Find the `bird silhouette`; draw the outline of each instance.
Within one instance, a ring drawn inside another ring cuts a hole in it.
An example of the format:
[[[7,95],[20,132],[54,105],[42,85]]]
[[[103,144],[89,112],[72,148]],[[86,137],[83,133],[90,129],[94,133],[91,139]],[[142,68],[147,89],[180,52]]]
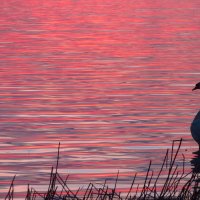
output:
[[[200,150],[200,110],[196,115],[192,123],[190,128],[193,139],[198,143],[199,147],[199,152]],[[198,82],[192,90],[193,91],[199,89],[200,89],[200,81],[199,84]]]
[[[199,84],[198,82],[192,90],[193,91],[197,89],[200,89],[200,81]]]

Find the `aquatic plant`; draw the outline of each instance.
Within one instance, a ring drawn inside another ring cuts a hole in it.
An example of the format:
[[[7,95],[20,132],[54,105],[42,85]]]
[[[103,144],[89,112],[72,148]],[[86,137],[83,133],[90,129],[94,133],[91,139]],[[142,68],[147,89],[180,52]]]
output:
[[[128,192],[125,194],[121,193],[117,188],[117,184],[119,180],[119,173],[117,174],[116,179],[114,183],[114,187],[110,187],[107,183],[107,178],[101,186],[93,183],[89,183],[86,189],[79,189],[75,191],[70,189],[68,185],[68,180],[69,174],[65,179],[59,174],[58,170],[60,154],[60,142],[58,148],[58,149],[56,166],[51,168],[51,170],[48,188],[46,192],[37,191],[33,188],[28,185],[25,200],[35,200],[39,199],[50,200],[195,200],[200,199],[200,186],[199,165],[195,163],[194,169],[187,173],[185,169],[185,158],[182,153],[182,162],[177,164],[177,158],[182,143],[182,139],[180,140],[173,141],[171,149],[166,151],[166,153],[158,171],[156,172],[152,170],[152,161],[150,161],[143,184],[136,184],[137,172],[134,176]],[[5,198],[6,200],[10,200],[14,199],[14,184],[15,176],[12,181],[8,192]]]

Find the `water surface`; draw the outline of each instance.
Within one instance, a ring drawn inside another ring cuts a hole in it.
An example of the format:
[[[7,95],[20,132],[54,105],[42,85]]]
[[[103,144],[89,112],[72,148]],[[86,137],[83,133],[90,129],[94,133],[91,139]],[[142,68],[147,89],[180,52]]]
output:
[[[153,159],[154,163],[159,163],[172,140],[182,138],[186,140],[182,149],[186,152],[188,159],[196,147],[190,136],[189,127],[194,115],[199,109],[200,92],[191,90],[194,84],[200,80],[199,76],[200,52],[200,22],[199,1],[195,0],[174,1],[124,0],[111,1],[103,0],[84,0],[37,1],[12,0],[2,2],[0,9],[0,139],[1,146],[0,157],[0,183],[1,193],[0,197],[4,197],[12,177],[16,174],[16,190],[20,198],[28,183],[41,188],[48,183],[50,168],[55,162],[58,143],[61,142],[60,172],[66,175],[70,172],[70,182],[75,188],[91,181],[100,182],[106,177],[114,177],[119,169],[123,180],[120,187],[126,187],[135,171],[145,172],[149,159]]]

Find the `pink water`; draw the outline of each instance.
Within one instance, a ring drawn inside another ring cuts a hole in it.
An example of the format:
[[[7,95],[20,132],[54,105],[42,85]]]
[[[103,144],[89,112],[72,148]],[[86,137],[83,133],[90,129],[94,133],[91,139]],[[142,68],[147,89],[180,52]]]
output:
[[[102,0],[50,0],[46,1],[38,0],[27,1],[23,0],[2,0],[0,8],[0,142],[0,198],[4,197],[12,178],[16,173],[16,192],[20,198],[28,183],[40,188],[47,184],[51,165],[55,164],[57,145],[61,141],[61,149],[60,172],[66,175],[70,173],[72,185],[79,187],[91,181],[100,182],[106,177],[114,176],[119,169],[124,181],[121,186],[126,188],[131,176],[135,171],[144,172],[150,158],[157,164],[162,159],[166,149],[170,146],[172,140],[182,138],[186,140],[182,148],[184,152],[187,149],[189,159],[191,152],[197,148],[190,135],[189,127],[194,115],[199,109],[200,91],[191,92],[195,83],[200,81],[200,15],[199,8],[200,4],[198,0],[169,0],[165,1],[153,0],[118,0],[114,1]]]

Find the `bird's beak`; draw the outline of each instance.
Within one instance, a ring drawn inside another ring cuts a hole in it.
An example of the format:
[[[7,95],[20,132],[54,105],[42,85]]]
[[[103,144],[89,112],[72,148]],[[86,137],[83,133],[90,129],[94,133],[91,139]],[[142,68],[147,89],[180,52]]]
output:
[[[195,86],[192,90],[193,91],[197,89],[199,89]]]

